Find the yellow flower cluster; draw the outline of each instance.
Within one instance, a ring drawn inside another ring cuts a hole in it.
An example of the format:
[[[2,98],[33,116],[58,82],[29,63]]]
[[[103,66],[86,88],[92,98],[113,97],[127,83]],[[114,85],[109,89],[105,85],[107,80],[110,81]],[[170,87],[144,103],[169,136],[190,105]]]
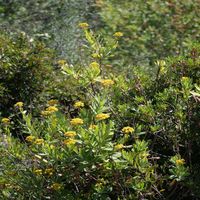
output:
[[[112,35],[115,37],[122,37],[123,35],[123,33],[121,32],[117,32]]]
[[[121,150],[124,146],[123,144],[118,144],[113,147],[117,150]]]
[[[80,108],[84,107],[84,103],[81,101],[77,101],[74,105],[75,108]]]
[[[58,104],[58,100],[52,99],[48,101],[48,105],[50,106],[54,106]]]
[[[35,136],[30,135],[28,136],[27,136],[25,140],[29,142],[33,142],[35,140]]]
[[[88,29],[89,28],[89,24],[87,23],[79,23],[79,27],[83,29]]]
[[[34,144],[40,145],[44,143],[44,139],[36,139],[34,142]]]
[[[72,125],[82,125],[84,123],[82,119],[80,118],[75,118],[71,120],[70,123]]]
[[[47,168],[46,170],[45,168],[44,174],[49,175],[47,176],[52,176],[54,171],[53,168]]]
[[[90,63],[90,67],[93,68],[99,68],[100,67],[99,63],[95,62],[91,62],[93,63]]]
[[[180,159],[176,160],[176,162],[177,165],[181,165],[185,164],[185,160],[183,159]]]
[[[66,60],[62,59],[63,60],[59,60],[56,62],[60,65],[65,65],[67,63]]]
[[[57,191],[58,189],[59,191],[62,187],[62,184],[58,183],[53,183],[50,188]]]
[[[35,174],[38,176],[42,175],[42,170],[40,169],[36,169],[33,171],[34,173]]]
[[[77,141],[77,140],[70,138],[71,139],[64,140],[63,144],[64,143],[66,145],[74,145]]]
[[[134,132],[134,128],[129,126],[125,127],[122,129],[122,132],[128,134],[126,133],[130,133]]]
[[[99,114],[97,114],[95,118],[97,119],[95,120],[104,120],[110,117],[110,115],[109,114],[101,113]]]
[[[114,81],[110,79],[103,79],[100,81],[101,83],[104,87],[108,87],[114,84]]]
[[[93,53],[92,56],[94,58],[98,58],[98,59],[102,57],[97,53]]]
[[[64,133],[64,136],[69,137],[75,137],[76,136],[76,132],[74,131],[68,131]]]
[[[46,116],[48,116],[58,111],[58,108],[55,106],[50,106],[46,108],[46,110],[41,112],[41,115]]]
[[[46,111],[48,111],[52,113],[58,111],[58,108],[54,106],[48,106],[50,107],[46,108]]]
[[[1,122],[5,125],[11,124],[10,123],[10,119],[8,118],[2,118]]]
[[[23,107],[23,102],[16,102],[18,103],[14,104],[14,107],[21,108]]]

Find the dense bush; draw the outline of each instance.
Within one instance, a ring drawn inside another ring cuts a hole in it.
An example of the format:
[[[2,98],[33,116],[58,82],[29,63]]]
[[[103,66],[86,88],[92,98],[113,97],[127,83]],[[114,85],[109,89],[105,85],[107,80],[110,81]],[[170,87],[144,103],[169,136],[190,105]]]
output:
[[[117,31],[120,31],[124,33],[124,39],[122,42],[114,60],[116,65],[125,64],[143,65],[147,66],[152,65],[155,59],[161,59],[168,56],[183,53],[191,43],[191,41],[198,40],[200,39],[200,26],[199,19],[200,5],[198,0],[190,0],[192,1],[184,0],[180,1],[176,0],[173,1],[169,0],[165,1],[159,0],[127,0],[123,1],[113,0],[96,0],[102,22],[102,31],[107,35]]]
[[[45,88],[46,91],[53,75],[53,70],[54,56],[53,51],[48,48],[41,42],[35,41],[23,34],[23,33],[14,38],[12,38],[6,34],[1,32],[0,37],[0,50],[1,54],[0,61],[0,86],[1,90],[0,95],[0,110],[3,115],[8,114],[13,109],[13,104],[19,101],[23,101],[27,105],[31,106],[37,98],[39,101],[39,95],[41,95]]]
[[[55,94],[63,94],[62,101],[53,99],[44,106],[39,117],[33,117],[31,113],[26,111],[21,103],[15,104],[15,113],[7,118],[2,118],[0,154],[2,158],[0,162],[1,169],[0,184],[1,189],[0,198],[5,199],[133,199],[180,199],[196,197],[200,196],[199,191],[198,168],[200,164],[198,159],[199,155],[198,151],[200,139],[198,134],[200,109],[199,105],[200,81],[200,50],[199,45],[194,45],[189,54],[157,61],[155,65],[156,72],[153,76],[140,69],[135,69],[128,67],[119,71],[107,65],[109,59],[118,44],[121,33],[115,33],[113,38],[108,41],[99,39],[89,28],[86,23],[79,24],[83,29],[88,42],[87,46],[90,63],[86,65],[71,65],[62,60],[58,61],[64,79],[55,81]],[[23,120],[19,120],[23,127],[21,131],[24,137],[22,142],[12,136],[12,127],[20,112]],[[68,101],[67,105],[63,105],[63,100]]]

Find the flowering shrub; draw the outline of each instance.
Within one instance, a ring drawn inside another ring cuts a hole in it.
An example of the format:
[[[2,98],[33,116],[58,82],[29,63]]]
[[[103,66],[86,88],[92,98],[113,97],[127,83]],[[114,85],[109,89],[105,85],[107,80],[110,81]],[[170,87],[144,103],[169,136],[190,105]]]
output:
[[[129,67],[121,71],[117,69],[108,67],[107,63],[114,50],[118,45],[118,40],[123,34],[114,34],[112,40],[102,42],[86,24],[82,22],[80,26],[88,42],[87,46],[90,56],[88,66],[76,66],[70,65],[65,62],[59,62],[63,79],[54,82],[63,99],[50,99],[39,116],[33,116],[31,112],[26,110],[22,102],[15,104],[16,109],[14,113],[1,119],[0,154],[1,158],[0,199],[145,199],[175,199],[177,195],[181,198],[198,195],[198,182],[194,177],[199,174],[195,167],[200,165],[198,158],[198,149],[200,145],[199,130],[199,94],[200,76],[199,61],[200,49],[198,45],[194,46],[190,53],[185,56],[155,62],[156,75],[147,74],[140,69],[133,69]],[[21,131],[22,139],[13,136],[12,127],[18,116],[23,116],[19,120],[22,127]],[[65,106],[62,102],[64,98],[69,103]]]

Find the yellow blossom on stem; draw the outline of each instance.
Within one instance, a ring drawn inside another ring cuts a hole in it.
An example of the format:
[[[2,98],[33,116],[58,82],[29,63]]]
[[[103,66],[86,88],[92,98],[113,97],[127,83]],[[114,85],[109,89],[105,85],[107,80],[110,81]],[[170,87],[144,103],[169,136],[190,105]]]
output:
[[[97,119],[95,120],[104,120],[110,117],[110,115],[109,114],[101,113],[99,114],[97,114],[95,118]]]
[[[108,87],[114,84],[114,81],[110,79],[103,79],[99,82],[105,87]]]
[[[45,168],[44,174],[49,175],[47,176],[52,176],[54,171],[54,169],[52,168],[47,168],[46,170]]]
[[[84,103],[81,101],[77,101],[76,103],[75,101],[74,107],[76,108],[80,108],[84,107]]]
[[[33,142],[35,138],[34,136],[30,135],[28,136],[27,136],[25,140],[29,142]]]
[[[43,116],[48,116],[52,114],[51,112],[47,111],[42,111],[41,114]]]
[[[95,62],[92,62],[92,64],[91,62],[89,66],[92,68],[99,68],[100,67],[99,63]]]
[[[52,99],[48,101],[48,105],[50,106],[54,106],[58,104],[58,100]]]
[[[11,124],[10,123],[10,119],[8,118],[2,118],[1,122],[5,125]]]
[[[64,136],[69,137],[75,137],[76,136],[76,132],[74,131],[68,131],[64,133]]]
[[[183,159],[180,159],[176,160],[176,162],[177,165],[181,165],[185,164],[185,160]]]
[[[14,107],[21,108],[23,107],[23,102],[16,102],[18,103],[14,104]]]
[[[55,106],[50,106],[46,108],[46,110],[41,112],[41,115],[44,116],[48,116],[52,114],[53,114],[53,113],[58,111],[58,108]]]
[[[58,189],[59,191],[62,187],[62,184],[58,183],[53,183],[50,188],[57,191]]]
[[[125,146],[123,144],[118,144],[113,147],[117,150],[123,149],[122,148]]]
[[[123,36],[123,33],[121,32],[117,32],[113,34],[113,36],[118,38]]]
[[[74,145],[77,141],[71,138],[66,140],[65,140],[62,142],[66,145]]]
[[[126,133],[130,133],[134,132],[134,128],[129,126],[125,127],[122,129],[122,132],[128,134]]]
[[[75,118],[71,120],[70,123],[72,125],[82,125],[84,123],[82,119],[80,118]]]
[[[38,176],[42,175],[42,170],[40,169],[36,169],[33,171],[34,173],[35,174]]]
[[[44,143],[44,139],[36,139],[34,143],[35,144],[39,145]]]
[[[64,65],[68,62],[66,60],[62,59],[60,60],[59,60],[56,62],[60,65]]]
[[[98,59],[102,57],[97,53],[93,53],[92,56],[94,58],[98,58]]]
[[[48,106],[50,107],[46,108],[46,111],[48,111],[52,113],[59,111],[58,110],[58,108],[54,106]]]
[[[83,29],[88,29],[89,28],[89,24],[84,22],[85,23],[79,23],[79,27]]]

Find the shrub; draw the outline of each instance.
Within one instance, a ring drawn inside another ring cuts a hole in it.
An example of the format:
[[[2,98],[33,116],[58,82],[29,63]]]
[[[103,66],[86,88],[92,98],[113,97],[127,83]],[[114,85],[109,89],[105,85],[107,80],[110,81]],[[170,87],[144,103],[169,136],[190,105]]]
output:
[[[0,62],[0,85],[1,89],[0,98],[0,109],[3,115],[8,114],[12,109],[14,104],[19,101],[23,101],[25,105],[31,106],[36,99],[39,100],[38,98],[44,90],[44,88],[47,88],[53,73],[53,62],[54,56],[53,51],[46,47],[43,43],[36,41],[32,41],[32,39],[23,34],[19,35],[15,38],[10,37],[1,32],[0,37],[0,49],[1,53]]]
[[[123,71],[107,68],[107,59],[118,44],[117,38],[102,43],[88,27],[82,24],[87,40],[91,56],[91,63],[84,67],[80,66],[72,66],[60,61],[63,76],[67,77],[64,83],[65,87],[69,88],[69,93],[63,98],[73,97],[68,104],[68,110],[56,100],[49,101],[42,111],[40,117],[35,117],[23,107],[21,103],[17,104],[16,114],[1,120],[1,144],[0,151],[1,157],[2,175],[0,179],[1,189],[1,198],[14,199],[56,199],[160,199],[189,198],[195,195],[198,197],[199,183],[194,178],[198,173],[197,167],[199,166],[198,151],[200,139],[198,135],[199,126],[198,122],[199,110],[199,45],[194,46],[189,55],[158,61],[156,63],[157,72],[152,76],[139,69],[127,68]],[[12,137],[12,127],[15,119],[21,113],[23,120],[19,120],[23,126],[24,143]]]

